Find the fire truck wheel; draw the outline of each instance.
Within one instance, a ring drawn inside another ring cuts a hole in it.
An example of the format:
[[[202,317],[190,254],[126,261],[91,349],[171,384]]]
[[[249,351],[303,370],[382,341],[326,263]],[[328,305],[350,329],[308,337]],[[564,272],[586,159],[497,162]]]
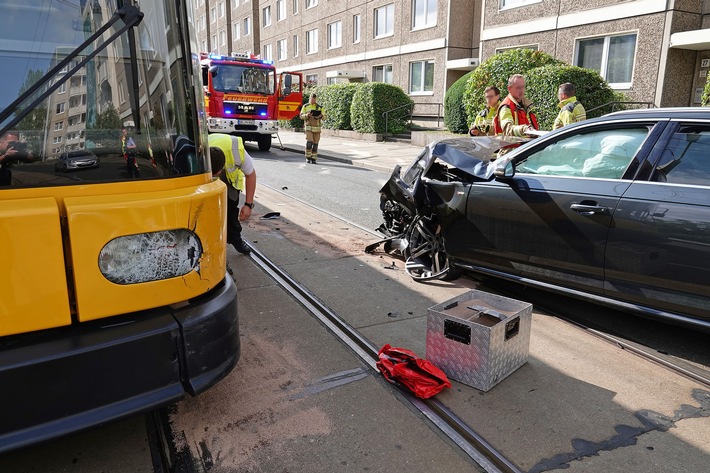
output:
[[[258,147],[260,151],[267,151],[271,148],[272,139],[271,135],[266,135],[258,138]]]

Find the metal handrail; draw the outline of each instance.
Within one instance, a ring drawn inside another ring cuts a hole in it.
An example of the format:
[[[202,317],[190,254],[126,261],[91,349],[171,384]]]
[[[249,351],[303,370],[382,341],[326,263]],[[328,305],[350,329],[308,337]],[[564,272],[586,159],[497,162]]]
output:
[[[383,141],[385,141],[388,133],[388,121],[390,113],[405,108],[409,108],[409,112],[408,114],[411,122],[411,117],[413,112],[414,104],[406,104],[389,110],[382,113],[382,117],[385,118],[385,128],[383,136]]]
[[[654,108],[656,107],[655,103],[651,102],[637,101],[612,101],[593,108],[585,111],[588,113],[600,109],[604,107],[611,106],[612,108],[610,113],[616,111],[616,106],[624,104],[639,105],[647,105],[647,108]]]
[[[437,120],[437,128],[440,127],[440,123],[441,119],[443,119],[442,109],[444,105],[443,103],[427,102],[418,102],[414,104],[415,106],[419,105],[430,106],[436,105],[437,107],[437,112],[436,116]],[[432,115],[416,115],[419,116],[426,116],[428,117]],[[413,116],[413,111],[412,114]]]

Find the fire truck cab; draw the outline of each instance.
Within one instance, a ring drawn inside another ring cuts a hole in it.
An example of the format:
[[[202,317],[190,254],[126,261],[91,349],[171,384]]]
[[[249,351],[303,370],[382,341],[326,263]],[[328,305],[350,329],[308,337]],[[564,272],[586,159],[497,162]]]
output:
[[[302,74],[294,72],[277,73],[272,61],[260,59],[253,55],[233,53],[229,56],[201,53],[202,76],[208,128],[210,133],[227,133],[242,137],[243,141],[257,141],[260,150],[265,151],[270,150],[272,136],[278,132],[278,120],[289,120],[297,115],[302,104]]]

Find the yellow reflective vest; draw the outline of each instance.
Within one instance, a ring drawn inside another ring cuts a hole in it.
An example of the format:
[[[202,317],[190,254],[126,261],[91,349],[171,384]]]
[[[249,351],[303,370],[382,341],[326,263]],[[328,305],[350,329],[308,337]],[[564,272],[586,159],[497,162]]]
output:
[[[312,104],[308,103],[302,107],[300,116],[304,121],[304,127],[305,131],[309,131],[317,133],[321,131],[321,123],[325,115],[323,109],[320,105],[316,104]],[[311,110],[317,110],[321,112],[320,118],[315,118],[310,115]]]
[[[242,139],[240,137],[236,137],[238,141],[238,146],[240,163],[238,166],[236,163],[232,145],[232,136],[227,134],[216,133],[209,135],[209,146],[221,148],[225,156],[225,174],[230,184],[242,193],[245,189],[245,176],[241,169],[245,159],[245,151]]]

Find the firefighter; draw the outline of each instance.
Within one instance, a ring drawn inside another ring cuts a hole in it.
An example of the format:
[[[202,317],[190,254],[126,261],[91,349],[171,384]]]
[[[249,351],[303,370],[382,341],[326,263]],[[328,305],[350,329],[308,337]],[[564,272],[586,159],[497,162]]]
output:
[[[586,112],[581,103],[577,100],[575,86],[570,83],[564,83],[559,86],[558,91],[559,107],[560,111],[553,124],[553,130],[563,127],[563,126],[582,121],[586,119]]]
[[[493,124],[500,102],[500,90],[495,86],[487,86],[484,91],[484,96],[486,103],[486,107],[478,113],[473,123],[470,128],[469,133],[472,136],[492,136],[497,134]]]
[[[312,93],[308,104],[302,107],[300,116],[303,121],[306,134],[306,145],[305,156],[307,163],[316,164],[318,145],[321,133],[321,122],[325,117],[323,109],[316,101],[317,97],[316,93]]]
[[[252,213],[256,182],[256,174],[251,156],[246,151],[241,138],[226,134],[214,133],[209,135],[209,148],[218,148],[224,155],[224,171],[220,177],[227,186],[228,190],[227,217],[227,242],[232,245],[241,254],[247,255],[251,253],[251,249],[243,239],[241,235],[242,229],[241,222],[248,220]],[[243,206],[239,209],[239,198],[241,192],[245,192],[245,201]]]
[[[501,102],[494,120],[494,126],[498,134],[521,137],[525,136],[530,132],[534,130],[538,130],[538,125],[536,115],[531,111],[532,103],[525,96],[525,78],[519,74],[513,74],[508,81],[508,96]]]

